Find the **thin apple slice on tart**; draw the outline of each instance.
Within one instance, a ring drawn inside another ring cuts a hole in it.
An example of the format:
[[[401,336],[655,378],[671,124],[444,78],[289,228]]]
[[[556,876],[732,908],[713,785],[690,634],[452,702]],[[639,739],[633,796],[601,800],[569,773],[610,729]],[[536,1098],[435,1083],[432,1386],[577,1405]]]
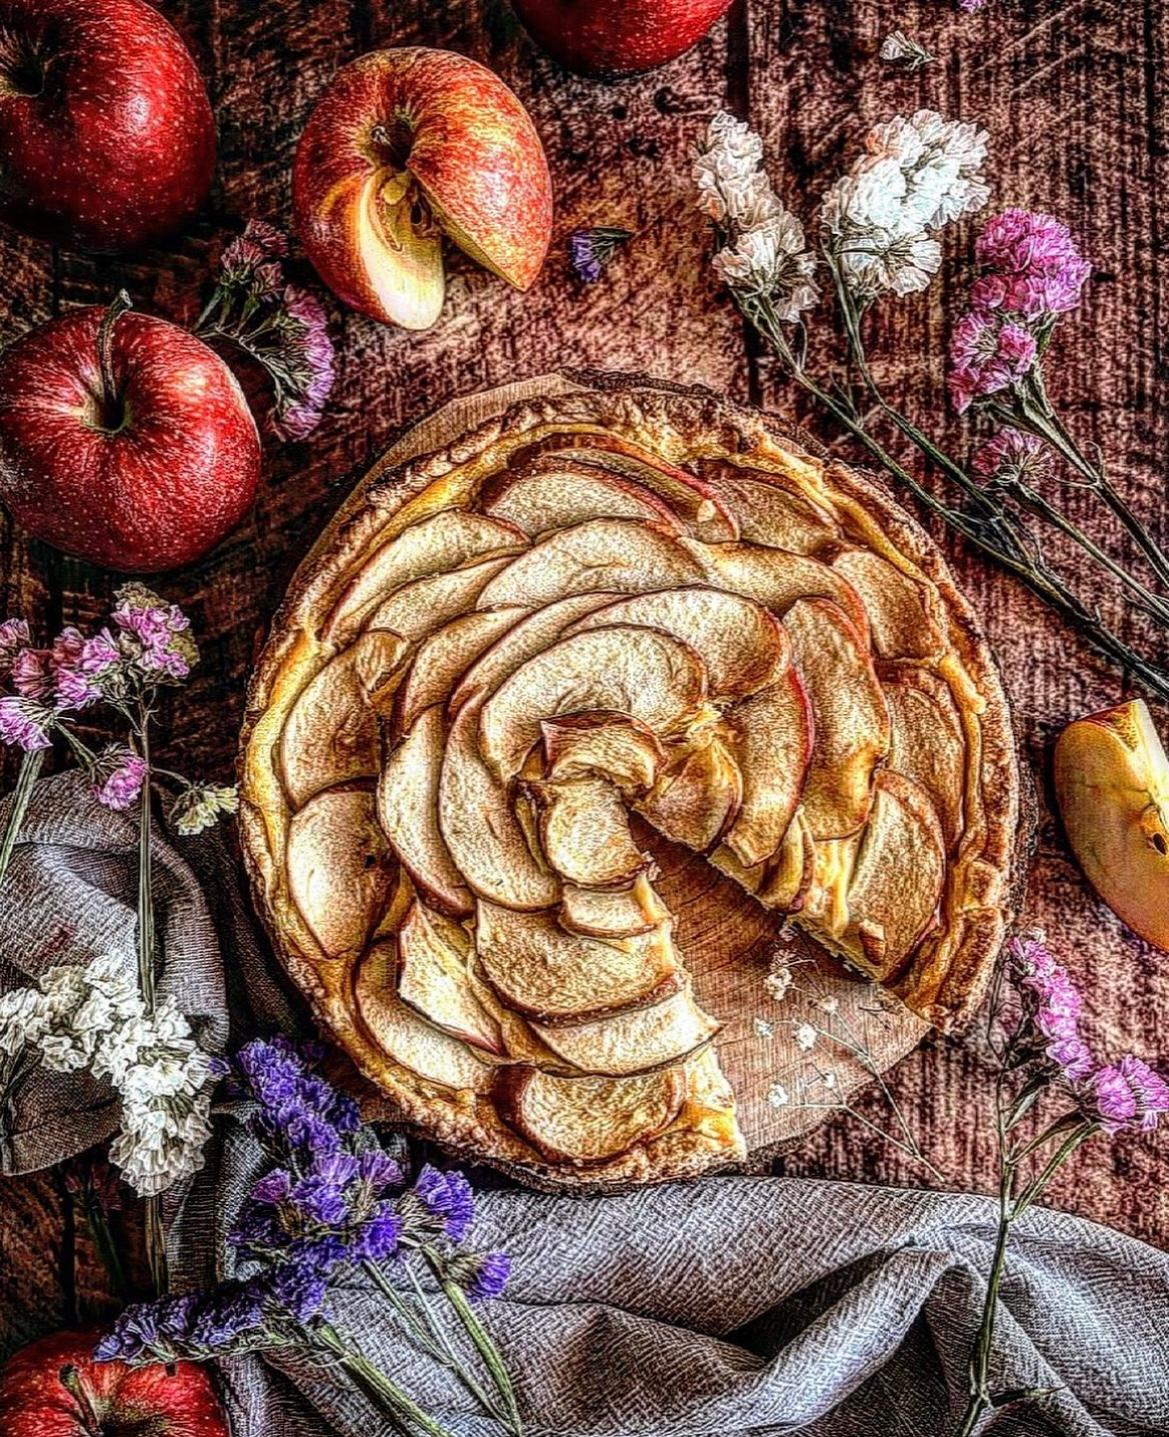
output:
[[[866,997],[851,968],[912,1008],[889,1020],[913,1031],[960,1022],[978,1002],[1012,913],[1021,808],[1006,701],[974,619],[928,537],[865,477],[809,454],[770,421],[705,396],[564,375],[547,394],[411,450],[354,496],[298,575],[250,692],[241,783],[241,831],[261,910],[281,958],[333,1034],[407,1121],[456,1149],[559,1184],[604,1186],[705,1172],[808,1125],[766,1101],[777,1065],[803,1061],[783,1031],[763,1039],[751,1021],[766,1013],[757,958],[785,924],[800,930],[830,991],[857,1016]]]

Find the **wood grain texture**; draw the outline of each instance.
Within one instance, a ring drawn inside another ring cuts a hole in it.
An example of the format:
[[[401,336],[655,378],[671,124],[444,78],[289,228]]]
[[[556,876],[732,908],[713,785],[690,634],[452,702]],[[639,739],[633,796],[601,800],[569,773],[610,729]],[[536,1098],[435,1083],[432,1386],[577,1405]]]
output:
[[[190,611],[205,654],[195,682],[168,715],[168,764],[223,778],[231,772],[246,671],[292,570],[348,487],[395,433],[450,396],[568,365],[633,369],[711,385],[805,422],[829,444],[835,437],[799,404],[712,279],[704,224],[689,202],[689,147],[714,110],[729,105],[765,133],[774,180],[807,213],[873,120],[928,104],[991,129],[995,202],[1049,209],[1069,222],[1097,267],[1085,308],[1062,328],[1050,366],[1051,386],[1084,442],[1101,444],[1119,488],[1150,526],[1169,538],[1164,469],[1169,437],[1164,382],[1167,145],[1164,95],[1169,29],[1161,0],[991,0],[981,13],[963,17],[945,0],[742,0],[691,54],[653,74],[608,86],[569,76],[533,49],[501,0],[302,0],[261,7],[246,0],[170,0],[162,6],[186,34],[208,78],[219,119],[221,158],[212,204],[187,237],[127,262],[66,255],[0,231],[0,264],[6,279],[0,339],[77,303],[92,303],[125,283],[140,304],[166,316],[190,316],[215,243],[251,215],[289,223],[288,168],[299,127],[334,68],[374,45],[420,42],[454,48],[494,67],[528,104],[547,147],[557,193],[556,240],[543,276],[527,297],[456,258],[446,311],[436,328],[422,337],[391,330],[333,307],[340,350],[339,384],[328,419],[306,444],[268,448],[266,478],[252,516],[212,557],[165,580],[165,591]],[[1087,989],[1086,1028],[1106,1049],[1157,1056],[1169,1013],[1169,961],[1130,935],[1089,893],[1045,805],[1027,912]],[[1025,591],[935,531],[996,646],[1012,697],[1023,750],[1043,781],[1052,737],[1071,718],[1124,697],[1131,689]],[[986,1190],[992,1174],[985,1076],[973,1046],[962,1038],[930,1041],[896,1068],[890,1083],[949,1185]],[[946,277],[925,296],[884,307],[874,321],[870,349],[889,392],[962,448],[971,435],[947,414],[940,381],[946,341],[962,304],[973,229],[965,225],[947,243]],[[1144,1135],[1084,1148],[1051,1190],[1051,1202],[1160,1243],[1169,1240],[1169,1196],[1158,1138]],[[117,580],[28,542],[5,525],[0,535],[4,608],[48,625],[94,617]],[[918,1184],[923,1175],[854,1119],[839,1117],[778,1164],[787,1173]],[[586,223],[623,224],[637,233],[598,286],[583,289],[567,272],[565,237]],[[940,62],[913,76],[884,67],[874,56],[895,24],[920,37]],[[1087,515],[1088,497],[1069,493],[1072,512]],[[877,1121],[882,1105],[874,1095],[863,1111]],[[1092,526],[1121,546],[1097,515]]]

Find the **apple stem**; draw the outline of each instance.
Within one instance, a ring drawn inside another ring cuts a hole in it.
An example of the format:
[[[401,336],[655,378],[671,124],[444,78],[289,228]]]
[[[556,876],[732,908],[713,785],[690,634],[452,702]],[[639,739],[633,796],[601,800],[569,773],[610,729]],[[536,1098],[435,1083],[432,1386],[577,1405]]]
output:
[[[120,428],[123,420],[121,401],[113,368],[112,348],[114,327],[121,316],[134,307],[126,290],[120,290],[111,301],[101,322],[97,336],[97,348],[100,374],[103,427],[112,432]]]
[[[70,1364],[60,1368],[58,1376],[61,1383],[77,1403],[85,1430],[89,1437],[102,1437],[102,1426],[91,1396],[76,1366]]]

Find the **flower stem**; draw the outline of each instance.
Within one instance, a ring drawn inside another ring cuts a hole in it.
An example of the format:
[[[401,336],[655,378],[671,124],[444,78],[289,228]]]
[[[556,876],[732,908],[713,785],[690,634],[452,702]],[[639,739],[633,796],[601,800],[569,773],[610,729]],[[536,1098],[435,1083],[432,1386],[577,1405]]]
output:
[[[16,784],[10,799],[9,817],[0,844],[0,886],[4,882],[37,778],[43,764],[44,750],[33,750],[24,753]]]
[[[410,1437],[418,1430],[429,1437],[452,1437],[448,1431],[419,1407],[402,1388],[392,1381],[360,1352],[342,1338],[340,1333],[327,1322],[316,1326],[315,1334],[326,1350],[336,1357],[342,1367],[403,1433]]]
[[[92,1183],[86,1181],[83,1190],[81,1207],[98,1255],[106,1272],[112,1295],[124,1304],[130,1300],[131,1291],[105,1209],[93,1190]]]

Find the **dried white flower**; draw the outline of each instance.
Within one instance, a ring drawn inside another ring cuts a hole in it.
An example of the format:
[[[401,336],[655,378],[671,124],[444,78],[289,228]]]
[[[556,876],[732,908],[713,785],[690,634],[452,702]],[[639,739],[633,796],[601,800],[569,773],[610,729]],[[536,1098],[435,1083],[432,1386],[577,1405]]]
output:
[[[887,230],[875,228],[847,237],[838,251],[840,267],[849,288],[859,296],[872,297],[884,293],[903,295],[924,290],[941,265],[942,254],[940,245],[923,231],[902,235]]]
[[[35,1044],[48,1029],[51,1020],[47,1001],[43,993],[34,988],[22,988],[0,996],[0,1056],[15,1057],[28,1045]]]
[[[815,1047],[818,1037],[817,1029],[810,1023],[804,1022],[792,1025],[797,1046],[803,1051],[810,1051]]]
[[[774,1025],[769,1021],[759,1017],[755,1017],[753,1026],[755,1034],[760,1037],[771,1038],[774,1033]]]
[[[816,1005],[820,1010],[827,1014],[832,1015],[838,1012],[839,1008],[839,999],[834,995],[827,995],[817,1000]]]
[[[836,1073],[831,1071],[820,1073],[820,1080],[823,1086],[830,1090],[835,1090],[838,1082]]]
[[[703,142],[697,150],[693,170],[694,182],[699,192],[699,205],[708,216],[718,222],[739,218],[761,205],[765,208],[771,189],[769,181],[759,170],[763,153],[762,139],[743,122],[726,112],[719,112],[712,118]]]
[[[815,259],[806,249],[803,227],[790,212],[782,211],[754,227],[739,229],[736,240],[717,253],[713,261],[715,269],[726,283],[742,293],[767,296],[779,318],[785,322],[797,322],[803,312],[817,304],[819,292],[812,279],[815,272]]]
[[[880,58],[888,63],[899,64],[911,71],[915,71],[929,64],[934,63],[935,57],[916,40],[906,35],[904,31],[896,29],[886,37],[879,52]]]
[[[791,1101],[790,1093],[782,1083],[777,1081],[770,1086],[767,1093],[767,1100],[770,1106],[778,1108],[788,1105]]]
[[[775,968],[764,977],[763,982],[764,989],[772,999],[778,1002],[783,1001],[790,989],[793,981],[793,975],[790,967],[783,965]]]
[[[180,835],[191,836],[213,826],[222,816],[235,814],[238,810],[238,790],[233,786],[206,785],[189,786],[172,804],[169,815],[170,820]]]

